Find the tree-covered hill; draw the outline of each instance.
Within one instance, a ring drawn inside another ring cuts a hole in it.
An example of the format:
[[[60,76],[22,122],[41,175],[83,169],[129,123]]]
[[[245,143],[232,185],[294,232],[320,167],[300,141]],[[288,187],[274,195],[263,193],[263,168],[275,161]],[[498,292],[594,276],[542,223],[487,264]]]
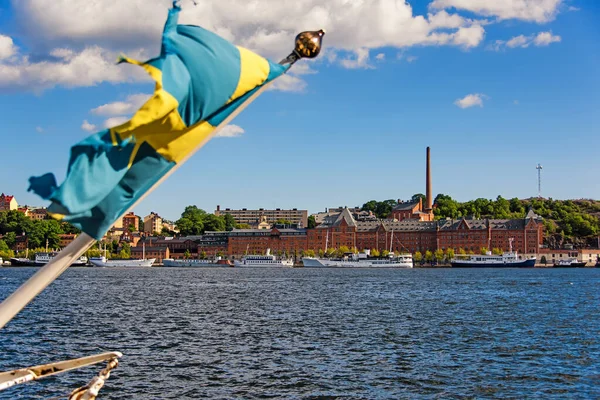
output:
[[[516,198],[508,199],[499,196],[494,200],[480,198],[464,202],[459,202],[444,194],[438,194],[434,201],[434,215],[437,220],[448,218],[457,219],[464,218],[476,218],[509,219],[524,218],[531,207],[536,214],[544,218],[546,236],[545,240],[547,245],[553,248],[560,247],[567,243],[571,243],[578,247],[597,246],[598,236],[600,232],[600,201],[588,199],[570,200],[559,200],[539,198],[520,199]],[[374,210],[380,218],[390,214],[393,200],[379,201],[373,200],[364,204],[363,209]],[[423,194],[415,194],[412,200],[417,200]]]

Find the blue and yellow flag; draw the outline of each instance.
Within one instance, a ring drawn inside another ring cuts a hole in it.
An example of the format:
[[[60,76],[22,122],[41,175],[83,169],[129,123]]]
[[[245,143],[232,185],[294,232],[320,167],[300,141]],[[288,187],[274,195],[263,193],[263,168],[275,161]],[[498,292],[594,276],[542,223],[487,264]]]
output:
[[[188,154],[204,143],[214,129],[261,87],[284,73],[289,67],[274,63],[246,49],[234,45],[222,38],[200,27],[177,24],[180,9],[174,1],[163,31],[160,56],[145,62],[124,58],[120,61],[140,65],[156,81],[154,94],[133,116],[129,121],[119,126],[98,132],[72,147],[66,179],[59,187],[53,174],[30,178],[30,190],[52,202],[47,211],[54,217],[72,223],[86,233],[99,240],[121,215],[125,213],[148,190],[176,165],[184,160]]]

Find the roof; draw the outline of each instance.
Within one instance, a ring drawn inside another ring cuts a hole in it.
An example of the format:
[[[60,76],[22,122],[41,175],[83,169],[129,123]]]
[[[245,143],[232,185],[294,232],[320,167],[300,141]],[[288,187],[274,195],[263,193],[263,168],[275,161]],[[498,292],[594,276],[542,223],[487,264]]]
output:
[[[393,207],[393,211],[411,210],[419,204],[419,201],[406,201],[408,202],[403,202]]]

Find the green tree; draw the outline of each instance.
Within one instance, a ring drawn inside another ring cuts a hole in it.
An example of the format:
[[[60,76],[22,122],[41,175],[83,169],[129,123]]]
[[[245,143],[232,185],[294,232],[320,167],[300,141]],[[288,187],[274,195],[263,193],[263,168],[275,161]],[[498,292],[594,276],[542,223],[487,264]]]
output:
[[[313,257],[314,259],[315,255],[315,251],[311,249],[307,250],[306,250],[304,255],[307,257]]]
[[[251,229],[251,226],[249,224],[245,223],[240,223],[242,224],[238,224],[237,227],[239,229]]]
[[[231,231],[236,227],[236,223],[234,218],[228,213],[227,213],[222,217],[224,218],[225,226],[225,230],[227,231]]]
[[[382,251],[381,252],[381,257],[387,258],[389,256],[390,252],[388,250],[384,250]]]
[[[488,251],[487,247],[481,247],[480,250],[480,254],[482,255],[486,255]]]
[[[502,255],[503,253],[502,249],[498,248],[493,248],[492,250],[492,254],[497,255]]]
[[[200,258],[202,259],[206,259],[207,258],[207,254],[206,251],[202,251],[200,254]]]
[[[433,260],[433,253],[429,250],[428,249],[425,253],[425,260],[428,262],[432,262]]]
[[[418,251],[413,254],[413,259],[415,263],[419,263],[423,260],[423,256],[421,252],[419,251]]]
[[[454,249],[450,248],[449,247],[446,251],[446,257],[449,262],[451,260],[455,257],[455,253]]]
[[[124,259],[130,259],[131,257],[131,247],[129,243],[125,242],[123,242],[121,246],[121,250],[119,253],[119,258]]]
[[[467,253],[464,248],[460,247],[462,248],[459,248],[459,252],[458,250],[459,255],[466,255]]]
[[[437,262],[440,263],[444,260],[444,252],[442,249],[438,249],[434,252],[434,256]]]
[[[3,239],[10,248],[12,248],[15,246],[16,242],[16,237],[17,237],[16,233],[11,231],[12,232],[8,232],[4,235]]]
[[[545,265],[547,264],[547,260],[545,255],[542,255],[541,259],[540,260],[541,264]]]
[[[340,246],[340,247],[337,251],[337,256],[340,257],[344,256],[345,254],[350,253],[350,250],[348,246]]]
[[[275,221],[276,226],[277,225],[291,225],[292,223],[292,222],[288,220],[283,218],[280,218]]]
[[[318,252],[319,257],[322,258],[324,257],[325,253],[325,252],[323,249],[319,249]]]
[[[186,207],[184,211],[181,215],[181,218],[175,222],[175,223],[181,234],[185,236],[196,235],[200,235],[205,231],[204,223],[206,212],[200,209],[195,205],[191,205]]]
[[[213,215],[215,214],[205,214],[203,220],[203,230],[200,231],[203,233],[206,231],[225,231],[226,225],[224,217],[218,216]]]
[[[371,249],[370,254],[373,257],[380,257],[380,253],[378,249]]]
[[[186,249],[184,253],[184,257],[185,259],[189,259],[191,257],[191,253],[190,253],[189,249]]]
[[[7,260],[13,257],[14,257],[14,252],[10,249],[8,245],[4,240],[0,240],[0,256],[3,260]]]
[[[418,202],[420,198],[422,200],[423,204],[426,204],[426,197],[425,195],[421,193],[416,193],[418,194],[414,194],[411,198],[411,202]]]
[[[310,229],[312,229],[316,227],[316,219],[314,215],[312,215],[308,217],[308,221],[307,221],[309,230]]]

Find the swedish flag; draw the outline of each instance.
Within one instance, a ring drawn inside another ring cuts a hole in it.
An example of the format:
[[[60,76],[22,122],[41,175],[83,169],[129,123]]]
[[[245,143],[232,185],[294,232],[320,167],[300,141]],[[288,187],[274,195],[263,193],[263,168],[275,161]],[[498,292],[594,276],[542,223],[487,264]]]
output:
[[[66,179],[59,187],[53,174],[30,178],[30,190],[52,202],[47,211],[54,217],[72,223],[94,238],[101,239],[111,225],[168,172],[208,139],[212,131],[261,87],[284,73],[289,67],[276,64],[244,48],[238,47],[199,26],[177,25],[179,6],[174,2],[163,31],[160,57],[143,62],[122,57],[121,61],[138,65],[145,69],[155,82],[155,93],[134,115],[129,121],[119,126],[98,132],[72,147]]]

